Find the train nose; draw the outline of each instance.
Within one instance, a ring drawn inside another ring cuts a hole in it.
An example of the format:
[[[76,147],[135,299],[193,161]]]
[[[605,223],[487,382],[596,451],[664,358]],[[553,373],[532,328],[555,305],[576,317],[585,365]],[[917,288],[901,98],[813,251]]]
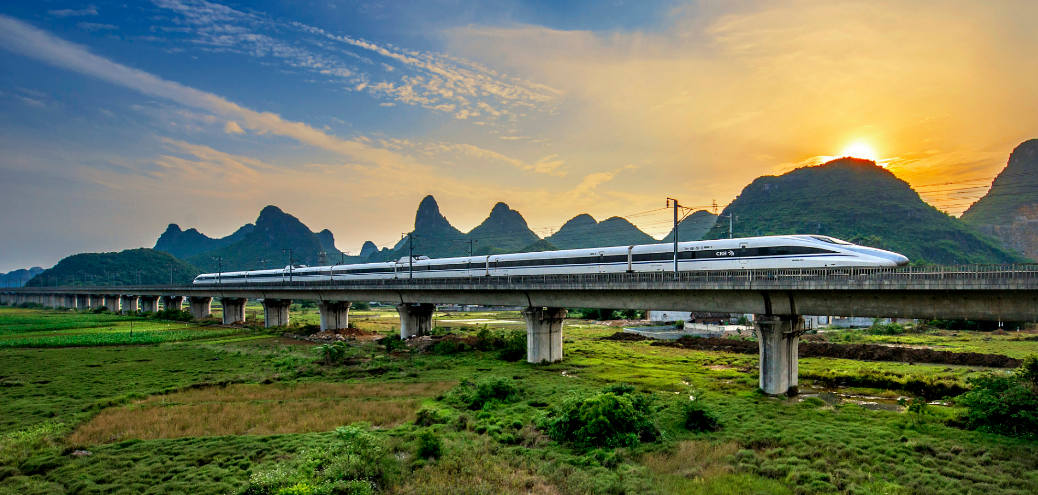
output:
[[[894,261],[897,263],[897,266],[904,266],[908,265],[909,261],[909,259],[903,255],[897,254]]]

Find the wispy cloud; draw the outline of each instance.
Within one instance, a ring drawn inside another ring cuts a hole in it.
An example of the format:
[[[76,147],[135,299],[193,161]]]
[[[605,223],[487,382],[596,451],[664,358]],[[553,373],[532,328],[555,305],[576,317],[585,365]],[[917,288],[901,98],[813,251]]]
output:
[[[194,45],[204,50],[236,52],[259,58],[274,58],[295,69],[302,69],[350,91],[364,92],[377,98],[408,105],[419,106],[463,120],[480,116],[508,123],[524,112],[553,112],[563,92],[547,86],[507,75],[458,57],[383,44],[321,29],[297,22],[279,22],[258,13],[241,11],[202,0],[153,0],[156,5],[180,15],[173,20]]]
[[[48,14],[58,17],[89,16],[98,15],[97,7],[92,5],[82,9],[70,9],[48,10]]]
[[[255,111],[242,107],[219,96],[166,80],[146,72],[128,67],[92,53],[83,47],[63,40],[11,17],[0,15],[0,47],[32,57],[53,65],[94,77],[135,90],[147,95],[166,99],[187,106],[204,110],[241,123],[236,124],[260,133],[270,133],[291,138],[303,143],[334,152],[353,160],[384,167],[416,166],[410,160],[383,149],[374,148],[357,139],[347,140],[324,132],[301,122],[288,121],[273,113]]]

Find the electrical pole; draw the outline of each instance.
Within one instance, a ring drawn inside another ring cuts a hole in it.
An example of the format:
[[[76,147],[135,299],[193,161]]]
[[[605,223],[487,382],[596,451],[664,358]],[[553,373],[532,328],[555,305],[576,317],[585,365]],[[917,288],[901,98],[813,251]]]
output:
[[[169,263],[170,273],[170,285],[172,286],[174,282],[173,275],[173,263]]]
[[[414,257],[413,255],[414,241],[412,233],[408,233],[409,259],[409,279],[413,279],[413,261]]]
[[[674,273],[677,274],[679,270],[678,259],[679,253],[678,249],[679,235],[678,236],[679,222],[679,208],[681,208],[677,200],[672,198],[667,198],[667,206],[670,206],[673,202],[673,232],[674,236],[673,241],[673,252],[674,256],[673,260],[674,268]]]
[[[289,280],[290,284],[293,280],[292,278],[293,270],[293,265],[294,261],[293,256],[293,250],[291,249],[283,249],[283,253],[287,251],[289,255]]]
[[[734,213],[730,212],[726,215],[721,215],[721,217],[728,217],[729,221],[729,239],[733,238],[733,217],[737,219],[737,215],[734,215]]]
[[[213,260],[218,262],[218,284],[222,283],[222,257],[213,257]]]

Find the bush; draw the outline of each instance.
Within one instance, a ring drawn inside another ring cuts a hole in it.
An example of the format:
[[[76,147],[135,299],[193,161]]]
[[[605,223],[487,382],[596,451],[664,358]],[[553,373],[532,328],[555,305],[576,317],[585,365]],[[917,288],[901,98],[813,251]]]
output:
[[[720,422],[716,415],[710,411],[703,405],[701,400],[695,400],[685,404],[683,413],[685,429],[695,432],[710,432],[720,430],[721,426]]]
[[[186,311],[169,308],[158,311],[151,316],[156,319],[168,321],[179,321],[183,322],[192,321],[194,318],[190,312]]]
[[[513,379],[506,377],[487,377],[474,384],[466,379],[446,395],[448,402],[473,410],[477,410],[496,403],[507,403],[517,401],[521,393],[520,389]]]
[[[598,320],[600,321],[616,319],[616,311],[611,309],[582,308],[577,311],[579,311],[582,319],[593,320]]]
[[[1038,359],[1037,355],[1029,355],[1014,374],[996,373],[968,379],[973,389],[955,399],[956,403],[967,408],[967,412],[961,419],[967,428],[1012,436],[1031,438],[1038,438]]]
[[[407,347],[406,342],[402,340],[398,334],[393,334],[382,339],[382,343],[384,346],[387,353],[388,354],[398,349],[404,349]]]
[[[866,333],[873,335],[899,335],[905,333],[905,329],[902,325],[895,323],[890,323],[884,324],[880,322],[880,319],[874,319],[872,325],[866,329]]]
[[[454,355],[468,350],[468,346],[463,342],[451,339],[443,340],[431,347],[431,353],[439,355]]]
[[[346,355],[347,347],[344,343],[339,342],[337,343],[331,343],[318,346],[313,349],[313,352],[317,353],[325,365],[328,365],[342,361]]]
[[[470,409],[481,409],[485,405],[492,402],[513,402],[518,398],[520,391],[518,386],[513,379],[506,377],[488,377],[477,382]]]
[[[661,435],[657,422],[653,396],[648,394],[633,394],[633,387],[622,386],[612,387],[612,391],[606,391],[586,398],[572,397],[568,399],[559,407],[552,410],[546,419],[544,426],[549,437],[558,442],[566,442],[582,448],[600,447],[607,448],[630,447],[642,442],[656,441]]]
[[[527,335],[525,331],[519,330],[514,330],[506,334],[501,340],[501,350],[499,353],[499,358],[505,361],[512,362],[518,361],[524,359],[527,355]]]
[[[429,429],[421,431],[418,435],[418,448],[416,452],[417,457],[424,459],[437,459],[441,457],[442,453],[442,441],[439,435]]]
[[[356,310],[361,310],[361,311],[370,309],[370,304],[367,302],[353,302],[351,305],[351,309]]]
[[[326,493],[366,495],[375,493],[378,489],[391,486],[399,475],[399,467],[394,456],[390,455],[378,439],[370,431],[370,425],[366,423],[356,423],[349,426],[337,428],[335,433],[340,442],[329,447],[310,450],[302,452],[302,461],[297,469],[290,469],[284,464],[279,464],[272,469],[253,474],[245,487],[237,493],[243,495],[262,495]]]

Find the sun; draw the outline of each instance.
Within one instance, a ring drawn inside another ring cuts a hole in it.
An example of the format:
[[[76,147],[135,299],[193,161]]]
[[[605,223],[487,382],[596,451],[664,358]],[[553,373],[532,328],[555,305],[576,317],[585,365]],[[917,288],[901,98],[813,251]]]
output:
[[[841,152],[841,156],[857,158],[875,161],[879,158],[871,146],[863,142],[856,142],[849,145]]]

